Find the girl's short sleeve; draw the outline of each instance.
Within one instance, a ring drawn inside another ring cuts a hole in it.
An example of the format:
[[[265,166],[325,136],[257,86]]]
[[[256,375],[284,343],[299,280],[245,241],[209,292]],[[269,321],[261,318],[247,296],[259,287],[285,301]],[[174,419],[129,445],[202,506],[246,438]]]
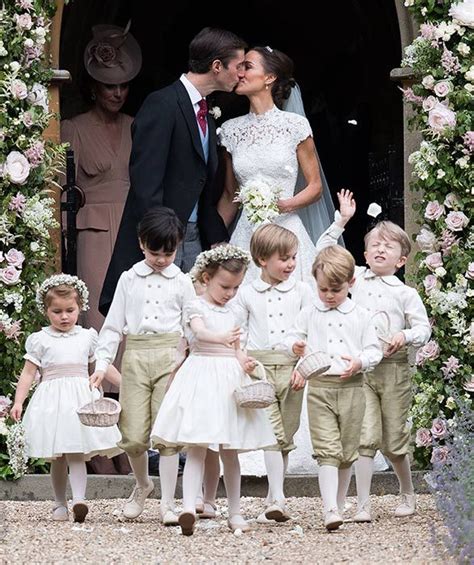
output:
[[[184,320],[186,324],[189,324],[192,319],[196,317],[204,317],[204,312],[199,300],[194,300],[185,304],[184,311]]]
[[[96,359],[95,358],[95,352],[98,342],[98,335],[97,331],[93,328],[88,329],[90,339],[89,354],[88,359],[89,363],[93,363]]]
[[[27,338],[25,346],[26,352],[24,356],[24,359],[29,361],[36,365],[36,366],[41,367],[41,361],[43,354],[44,349],[41,343],[40,336],[41,332],[37,332],[32,334]]]
[[[292,114],[292,120],[293,124],[292,131],[294,142],[296,146],[308,138],[313,136],[312,130],[310,125],[308,121],[305,117],[296,114]]]

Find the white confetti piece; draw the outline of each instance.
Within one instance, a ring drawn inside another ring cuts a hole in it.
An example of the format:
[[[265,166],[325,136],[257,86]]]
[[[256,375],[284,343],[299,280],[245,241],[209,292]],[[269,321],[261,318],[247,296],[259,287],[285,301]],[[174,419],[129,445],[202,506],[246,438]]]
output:
[[[367,214],[375,218],[382,212],[382,210],[381,206],[376,203],[371,203],[368,208],[367,210]]]

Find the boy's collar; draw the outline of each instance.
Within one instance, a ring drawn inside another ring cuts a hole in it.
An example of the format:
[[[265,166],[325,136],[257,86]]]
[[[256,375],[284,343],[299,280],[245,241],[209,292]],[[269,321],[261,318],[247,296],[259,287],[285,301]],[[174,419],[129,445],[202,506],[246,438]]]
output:
[[[346,298],[343,303],[336,308],[332,309],[327,306],[317,297],[314,302],[314,306],[321,311],[337,310],[344,314],[350,313],[356,307],[356,303],[351,300],[350,298]]]
[[[364,274],[364,278],[368,279],[373,278],[378,278],[387,284],[391,286],[399,286],[405,284],[395,275],[378,275],[373,272],[370,268],[367,268]]]
[[[266,282],[259,277],[259,278],[253,280],[251,284],[258,292],[263,292],[271,288],[275,288],[277,290],[281,292],[286,292],[292,289],[296,284],[296,280],[293,276],[284,281],[282,281],[276,285],[272,285]]]
[[[154,274],[162,275],[166,278],[171,279],[177,276],[181,271],[177,266],[173,263],[167,267],[163,270],[159,272],[154,271],[150,266],[146,264],[145,259],[133,265],[133,269],[137,275],[144,277]]]

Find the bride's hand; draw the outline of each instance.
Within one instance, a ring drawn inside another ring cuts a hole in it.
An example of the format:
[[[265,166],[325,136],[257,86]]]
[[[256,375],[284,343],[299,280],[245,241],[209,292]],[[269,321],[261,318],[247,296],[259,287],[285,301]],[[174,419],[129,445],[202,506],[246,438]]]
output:
[[[292,204],[292,198],[287,198],[289,199],[279,199],[277,202],[277,206],[279,210],[280,213],[288,213],[294,211],[294,207]]]

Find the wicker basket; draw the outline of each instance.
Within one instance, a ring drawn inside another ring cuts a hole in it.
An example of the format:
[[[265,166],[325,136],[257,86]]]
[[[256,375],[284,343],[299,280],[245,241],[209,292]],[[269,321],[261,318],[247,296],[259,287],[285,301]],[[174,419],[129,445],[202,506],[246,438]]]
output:
[[[275,401],[275,390],[273,385],[267,381],[265,370],[262,364],[257,361],[257,374],[259,379],[249,384],[240,387],[234,391],[234,396],[237,403],[241,408],[248,408],[257,409],[266,408]]]
[[[96,427],[109,427],[117,424],[121,410],[121,406],[119,402],[113,399],[103,397],[103,391],[101,388],[99,398],[94,400],[92,395],[92,401],[83,406],[76,411],[82,424],[87,426]]]
[[[375,326],[376,333],[383,351],[385,356],[391,342],[390,319],[386,311],[378,311],[373,314],[371,320]]]
[[[300,358],[296,365],[295,370],[306,380],[311,379],[327,371],[331,365],[331,358],[325,352],[311,352]]]

